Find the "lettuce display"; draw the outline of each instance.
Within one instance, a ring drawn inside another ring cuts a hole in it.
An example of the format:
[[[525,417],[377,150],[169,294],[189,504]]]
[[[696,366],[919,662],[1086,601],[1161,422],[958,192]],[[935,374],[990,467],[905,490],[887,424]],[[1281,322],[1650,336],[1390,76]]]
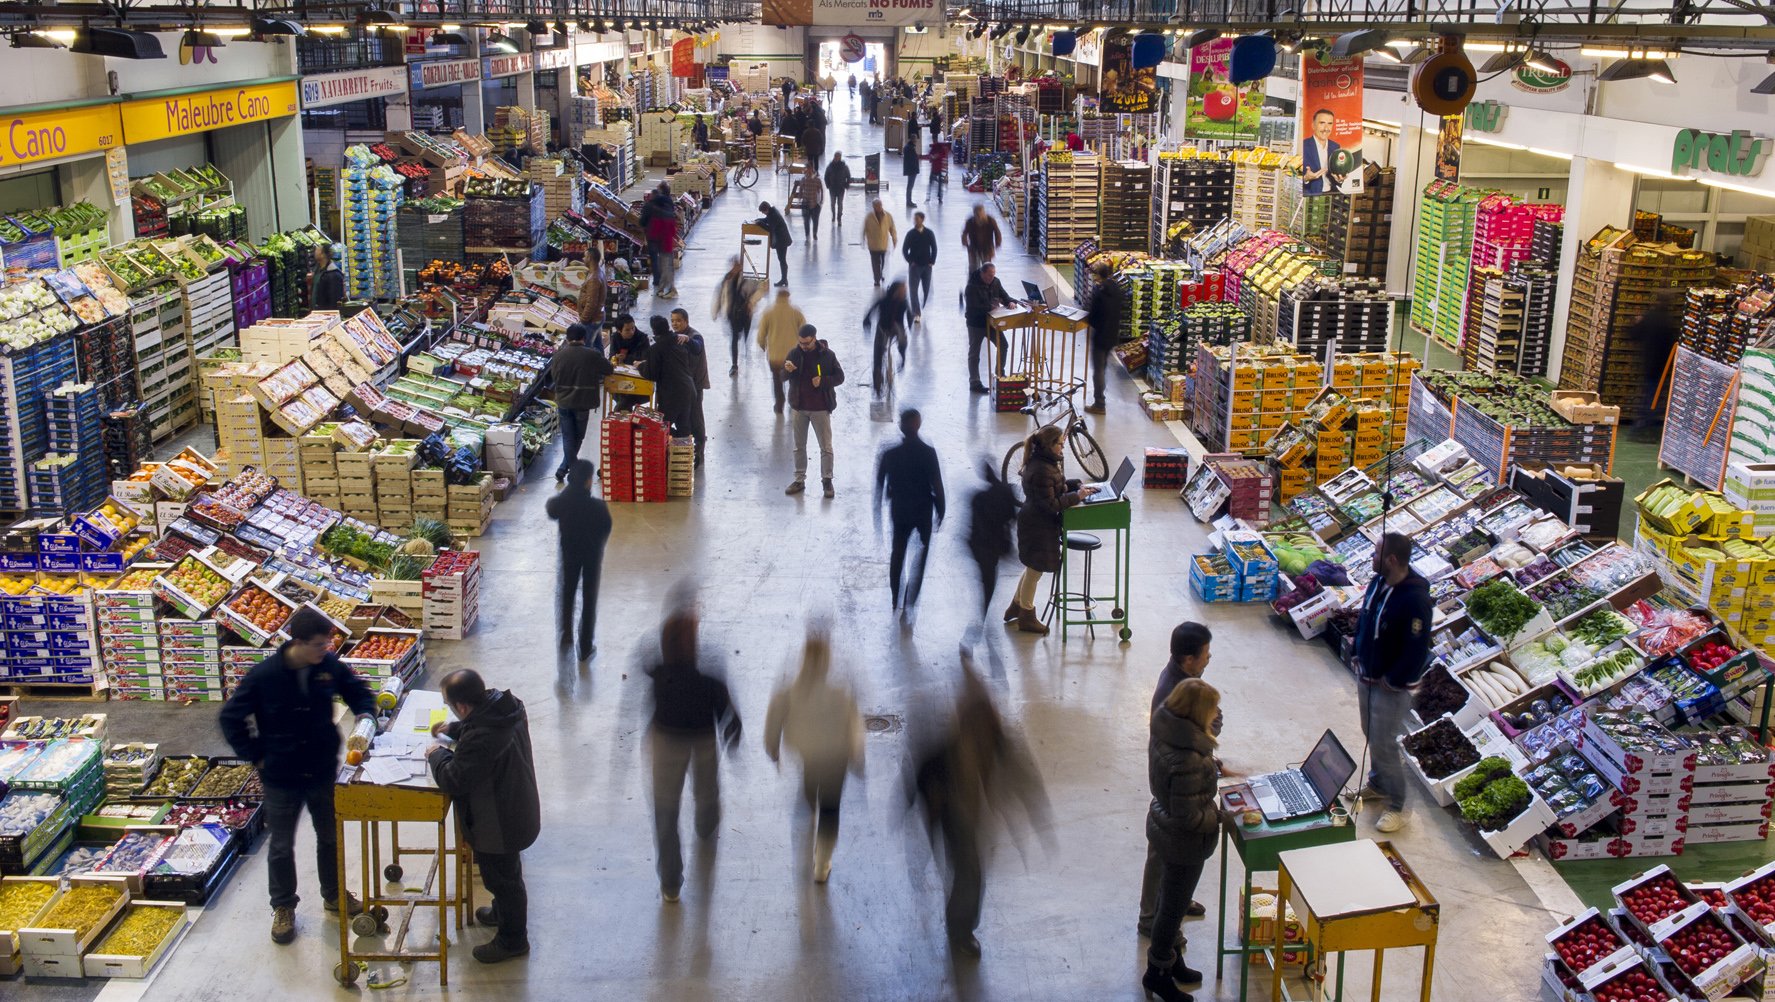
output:
[[[1495,578],[1474,589],[1468,598],[1466,606],[1469,617],[1490,636],[1503,640],[1513,637],[1535,617],[1541,607],[1508,581],[1502,578]]]
[[[1512,773],[1509,762],[1503,758],[1493,757],[1480,761],[1473,772],[1456,783],[1454,794],[1463,818],[1484,831],[1496,831],[1504,828],[1528,807],[1531,795],[1528,784]]]
[[[1405,750],[1412,755],[1426,775],[1432,779],[1442,779],[1479,761],[1479,755],[1465,735],[1449,719],[1444,718],[1419,731],[1406,736],[1402,743]]]

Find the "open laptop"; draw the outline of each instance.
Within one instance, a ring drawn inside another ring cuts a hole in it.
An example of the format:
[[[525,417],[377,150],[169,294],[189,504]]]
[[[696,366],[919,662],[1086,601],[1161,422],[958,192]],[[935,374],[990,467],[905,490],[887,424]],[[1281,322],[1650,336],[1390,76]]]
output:
[[[1250,780],[1249,786],[1265,819],[1274,822],[1322,812],[1334,804],[1339,793],[1355,772],[1355,764],[1334,733],[1327,729],[1300,767],[1260,775]]]
[[[1051,307],[1057,305],[1057,291],[1052,298],[1039,286],[1029,280],[1023,280],[1022,284],[1026,296],[1025,303],[1030,306],[1036,308]]]
[[[1080,503],[1086,505],[1118,500],[1124,496],[1124,492],[1135,471],[1134,464],[1125,456],[1115,474],[1110,481],[1084,485],[1099,488],[1098,492],[1090,497],[1082,499]]]

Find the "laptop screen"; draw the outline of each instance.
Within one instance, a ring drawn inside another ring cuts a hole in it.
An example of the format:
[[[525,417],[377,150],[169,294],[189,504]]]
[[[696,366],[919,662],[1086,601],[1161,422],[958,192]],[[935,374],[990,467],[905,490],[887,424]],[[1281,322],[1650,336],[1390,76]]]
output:
[[[1111,489],[1115,495],[1120,496],[1132,478],[1135,471],[1131,460],[1125,456],[1111,481]]]
[[[1328,728],[1302,765],[1301,771],[1321,798],[1322,803],[1330,805],[1355,771],[1355,764],[1333,732]]]
[[[1023,279],[1022,284],[1025,292],[1026,300],[1032,303],[1043,302],[1044,298],[1041,288],[1032,282]]]

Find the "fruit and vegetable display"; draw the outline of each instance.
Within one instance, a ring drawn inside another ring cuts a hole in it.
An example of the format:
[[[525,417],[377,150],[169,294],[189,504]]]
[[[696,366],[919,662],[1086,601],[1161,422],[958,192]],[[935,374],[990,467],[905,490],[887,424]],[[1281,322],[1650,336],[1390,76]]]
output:
[[[1578,582],[1567,575],[1557,574],[1540,579],[1527,589],[1528,596],[1546,607],[1554,620],[1562,620],[1600,601],[1605,597],[1600,591]]]
[[[1634,624],[1614,610],[1605,608],[1589,614],[1575,621],[1565,629],[1568,634],[1594,649],[1600,650],[1616,640],[1625,637],[1635,629]]]
[[[1508,640],[1522,630],[1540,611],[1541,607],[1510,582],[1502,578],[1495,578],[1475,588],[1468,597],[1466,606],[1469,617],[1489,635],[1500,640]]]
[[[1428,671],[1420,681],[1414,695],[1414,704],[1421,719],[1432,719],[1458,710],[1468,702],[1469,694],[1452,676],[1444,665],[1437,664]]]
[[[414,646],[415,638],[410,635],[379,633],[372,632],[363,640],[351,648],[347,656],[353,660],[395,661],[406,655]]]
[[[1713,628],[1706,616],[1692,610],[1683,608],[1655,607],[1640,601],[1628,609],[1627,616],[1639,625],[1639,632],[1635,637],[1635,644],[1652,657],[1669,654],[1678,650],[1709,632]]]
[[[1715,671],[1739,654],[1738,650],[1727,644],[1710,639],[1690,648],[1685,655],[1688,663],[1698,671],[1707,672]]]
[[[1441,779],[1476,763],[1480,757],[1469,739],[1448,718],[1443,718],[1423,729],[1408,735],[1403,740],[1403,747],[1418,763],[1425,775],[1432,779]]]
[[[1638,670],[1642,665],[1642,657],[1630,649],[1625,648],[1598,657],[1570,673],[1569,677],[1573,687],[1586,696],[1591,695]]]
[[[209,768],[209,761],[199,757],[166,758],[156,776],[142,791],[142,797],[183,797],[188,795]]]
[[[380,539],[370,531],[372,527],[347,519],[331,527],[319,540],[321,547],[335,554],[360,560],[374,568],[386,565],[397,544],[389,539]]]
[[[122,875],[146,873],[157,860],[167,840],[167,836],[140,832],[127,832],[92,869],[94,873]]]
[[[1644,557],[1623,546],[1611,545],[1600,550],[1593,556],[1571,567],[1569,572],[1581,583],[1608,593],[1613,593],[1638,580],[1654,570]]]
[[[82,939],[92,932],[111,914],[126,893],[120,885],[106,883],[76,885],[63,892],[37,922],[36,928],[73,930],[77,939]]]
[[[1551,944],[1555,952],[1574,972],[1581,973],[1625,947],[1626,943],[1604,922],[1600,915],[1596,915],[1568,930]]]
[[[1670,731],[1643,711],[1626,710],[1622,711],[1599,711],[1590,716],[1591,724],[1608,736],[1625,751],[1646,756],[1667,755],[1683,752],[1691,747],[1684,738]]]
[[[1771,873],[1729,892],[1731,900],[1754,921],[1765,927],[1775,926],[1775,873]]]
[[[205,608],[212,608],[226,596],[231,586],[221,575],[193,555],[184,558],[162,577],[180,592]]]
[[[0,930],[15,931],[27,927],[56,893],[59,887],[55,881],[11,881],[0,884]]]
[[[1532,688],[1528,682],[1516,669],[1499,660],[1465,670],[1461,677],[1465,684],[1490,708],[1497,709],[1528,693]]]
[[[1742,727],[1728,726],[1716,730],[1685,732],[1684,736],[1688,738],[1697,752],[1697,764],[1702,765],[1750,765],[1766,763],[1770,760],[1770,752],[1750,733]]]
[[[1676,966],[1688,976],[1695,977],[1726,958],[1743,943],[1710,908],[1659,943]]]
[[[226,603],[225,607],[265,634],[273,634],[288,621],[293,611],[287,604],[256,584],[251,584],[242,589],[240,593]]]
[[[1597,653],[1595,648],[1571,638],[1561,632],[1554,632],[1512,650],[1510,654],[1511,661],[1531,683],[1538,685],[1550,681],[1563,669],[1575,669],[1594,659]]]
[[[1546,686],[1523,694],[1535,696],[1524,705],[1520,700],[1512,704],[1499,704],[1498,708],[1503,711],[1500,715],[1514,729],[1520,732],[1533,729],[1572,709],[1572,700],[1555,686]]]
[[[219,765],[209,771],[188,795],[192,798],[204,799],[232,797],[239,793],[245,784],[254,774],[253,768],[247,764]]]
[[[1695,903],[1698,899],[1670,873],[1664,872],[1653,878],[1626,890],[1619,895],[1622,905],[1645,926],[1649,927]]]
[[[149,955],[177,929],[183,917],[183,907],[169,905],[136,903],[129,905],[122,916],[92,952],[106,956],[145,957]]]
[[[1480,761],[1472,772],[1457,782],[1453,792],[1463,818],[1484,831],[1496,831],[1504,828],[1528,807],[1532,795],[1526,783],[1512,773],[1509,762],[1502,758],[1492,757]]]
[[[1323,543],[1316,537],[1309,534],[1293,533],[1276,533],[1266,535],[1265,541],[1283,573],[1293,577],[1305,572],[1308,566],[1315,561],[1329,559]]]
[[[1633,967],[1593,988],[1590,993],[1595,1002],[1670,1002],[1671,996],[1664,989],[1657,978],[1641,965]]]
[[[16,790],[0,799],[0,836],[22,836],[30,834],[43,824],[61,808],[64,802],[62,797],[56,793]]]
[[[1552,757],[1528,771],[1524,779],[1561,819],[1587,807],[1608,794],[1609,788],[1589,764],[1579,755],[1569,752]]]

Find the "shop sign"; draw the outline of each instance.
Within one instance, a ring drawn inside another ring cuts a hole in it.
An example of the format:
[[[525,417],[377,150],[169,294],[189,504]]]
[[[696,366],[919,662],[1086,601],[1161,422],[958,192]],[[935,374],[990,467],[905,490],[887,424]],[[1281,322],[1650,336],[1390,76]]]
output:
[[[507,77],[533,71],[534,66],[531,52],[484,57],[483,76],[490,79]]]
[[[1501,131],[1508,106],[1494,100],[1476,101],[1469,105],[1465,112],[1466,120],[1465,127],[1476,133],[1497,133]]]
[[[116,104],[106,104],[41,112],[5,116],[5,137],[0,143],[0,168],[96,153],[118,146],[122,143],[122,131]]]
[[[575,49],[577,65],[585,65],[618,60],[623,57],[625,49],[622,41],[584,41],[576,44]]]
[[[1672,150],[1672,173],[1679,173],[1686,168],[1704,172],[1740,177],[1751,177],[1759,174],[1771,143],[1770,139],[1753,137],[1743,129],[1727,134],[1718,134],[1686,129],[1677,133]]]
[[[298,111],[298,93],[294,80],[275,83],[253,84],[160,98],[149,98],[126,102],[120,106],[125,140],[133,144],[265,121],[294,114]]]
[[[886,25],[905,26],[922,25],[926,27],[944,24],[945,6],[940,0],[763,0],[761,24],[791,26],[845,26]]]
[[[535,68],[538,71],[557,70],[571,66],[574,49],[566,48],[556,48],[537,51],[533,53]]]
[[[1569,88],[1573,70],[1570,65],[1556,58],[1548,57],[1554,67],[1553,72],[1546,72],[1523,65],[1518,66],[1512,77],[1511,83],[1515,88],[1532,93],[1556,93]]]
[[[482,62],[476,58],[475,59],[443,60],[421,62],[413,65],[413,81],[416,90],[476,81],[481,78]]]
[[[387,66],[304,77],[300,82],[302,108],[317,108],[360,100],[387,97],[405,92],[407,88],[407,72],[403,66]]]

